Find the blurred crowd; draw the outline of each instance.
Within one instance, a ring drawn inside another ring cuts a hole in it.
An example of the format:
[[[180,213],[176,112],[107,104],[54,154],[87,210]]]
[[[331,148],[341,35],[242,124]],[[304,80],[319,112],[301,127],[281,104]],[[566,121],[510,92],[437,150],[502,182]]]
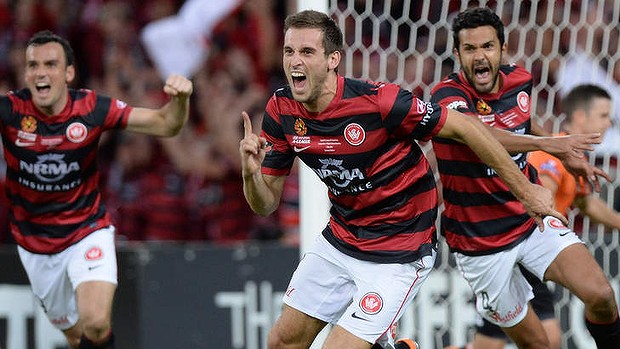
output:
[[[189,1],[207,4],[234,3],[231,10],[214,22],[202,39],[208,53],[192,75],[195,86],[190,120],[180,136],[170,139],[161,139],[121,132],[108,134],[101,146],[102,186],[107,207],[116,223],[119,239],[134,241],[147,240],[204,240],[227,243],[251,239],[278,240],[294,245],[299,242],[298,186],[296,172],[288,177],[280,207],[275,215],[265,218],[252,213],[243,197],[238,149],[242,135],[241,110],[247,110],[253,118],[254,129],[259,129],[264,106],[272,91],[285,83],[281,67],[282,21],[294,8],[295,1],[289,0],[27,0],[0,0],[0,93],[23,87],[24,44],[32,34],[43,29],[49,29],[69,39],[75,51],[78,75],[73,88],[89,88],[137,106],[158,107],[166,97],[162,90],[163,75],[146,49],[141,34],[149,24],[177,15]],[[620,5],[610,0],[589,1],[569,0],[489,2],[484,3],[498,10],[507,28],[507,61],[517,63],[532,71],[535,80],[532,96],[535,111],[533,118],[550,131],[558,132],[562,121],[558,99],[575,85],[594,79],[605,84],[616,100],[620,99],[620,64],[618,59],[620,26],[613,14],[620,12]],[[341,66],[345,75],[398,83],[428,100],[431,86],[457,67],[453,59],[449,30],[453,14],[468,6],[478,5],[477,1],[389,1],[338,0],[330,2],[330,10],[343,30],[347,49]],[[596,155],[611,157],[613,167],[620,151],[620,133],[617,120]],[[7,216],[5,200],[0,196],[0,242],[12,241],[6,228]],[[385,19],[386,3],[390,5],[391,20]],[[615,120],[620,113],[620,103],[615,103]],[[206,17],[194,14],[200,20]]]
[[[282,22],[287,10],[285,2],[273,0],[254,0],[239,3],[232,11],[218,21],[204,39],[209,54],[192,78],[195,84],[190,119],[181,135],[167,140],[125,132],[109,133],[100,146],[101,179],[105,203],[115,222],[119,239],[132,241],[153,240],[204,240],[226,244],[250,239],[265,240],[280,240],[293,245],[298,244],[298,190],[296,176],[289,177],[281,206],[276,214],[266,218],[253,214],[243,196],[238,145],[243,133],[241,111],[246,110],[252,115],[258,130],[266,101],[274,89],[284,84],[280,63]],[[71,87],[88,88],[137,106],[156,107],[164,104],[163,79],[145,50],[140,34],[146,24],[177,14],[185,2],[180,0],[0,0],[0,93],[23,87],[24,47],[30,36],[39,30],[48,29],[69,39],[76,54],[78,78]],[[0,212],[0,241],[11,242],[7,228],[7,212]]]

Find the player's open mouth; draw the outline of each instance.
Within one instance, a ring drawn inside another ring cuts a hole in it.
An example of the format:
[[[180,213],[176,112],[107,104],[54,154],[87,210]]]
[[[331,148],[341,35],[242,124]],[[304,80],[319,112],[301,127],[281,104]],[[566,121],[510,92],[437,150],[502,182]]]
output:
[[[37,83],[35,87],[36,87],[37,92],[42,93],[47,93],[50,91],[51,87],[48,83]]]
[[[303,89],[305,86],[307,80],[306,75],[300,72],[291,72],[291,78],[295,89]]]
[[[488,80],[490,77],[490,68],[485,66],[486,67],[475,67],[474,70],[474,75],[477,80]]]

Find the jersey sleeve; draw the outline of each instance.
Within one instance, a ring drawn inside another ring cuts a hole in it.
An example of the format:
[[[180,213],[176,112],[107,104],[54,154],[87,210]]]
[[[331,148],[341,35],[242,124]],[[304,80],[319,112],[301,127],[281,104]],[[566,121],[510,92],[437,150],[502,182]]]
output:
[[[465,114],[470,114],[475,112],[469,98],[465,92],[458,88],[448,85],[444,83],[440,83],[431,93],[431,102],[444,106],[449,109],[455,110]]]
[[[447,115],[447,109],[436,104],[425,101],[415,96],[409,91],[390,84],[381,89],[380,102],[380,109],[383,116],[384,114],[384,121],[389,132],[400,137],[410,137],[422,141],[428,141],[439,132],[445,123]]]
[[[290,173],[295,157],[294,152],[292,152],[284,131],[280,122],[276,96],[274,94],[267,104],[265,113],[263,118],[262,125],[261,136],[265,138],[267,142],[266,149],[266,155],[263,161],[261,170],[263,174],[278,176],[284,176]]]
[[[123,129],[127,127],[129,116],[133,108],[123,101],[118,99],[97,95],[95,110],[103,112],[97,115],[105,115],[105,119],[103,125],[105,129]]]

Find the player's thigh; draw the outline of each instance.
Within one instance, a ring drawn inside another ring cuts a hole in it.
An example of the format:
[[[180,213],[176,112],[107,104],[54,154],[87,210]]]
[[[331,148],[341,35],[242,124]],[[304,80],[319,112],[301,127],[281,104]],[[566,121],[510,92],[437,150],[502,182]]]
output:
[[[79,284],[76,290],[77,306],[81,321],[85,323],[108,323],[111,321],[114,296],[116,288],[116,284],[104,281],[87,281]]]
[[[542,232],[537,229],[531,233],[525,241],[520,246],[520,251],[519,262],[522,266],[541,280],[548,279],[554,273],[562,270],[558,267],[560,263],[556,263],[561,254],[565,254],[565,252],[574,248],[574,245],[580,245],[585,248],[582,240],[570,229],[565,226],[555,217],[544,217],[544,229]],[[550,268],[555,268],[549,276],[548,273]],[[557,279],[550,279],[554,281],[560,281]],[[580,257],[575,255],[574,257]]]
[[[545,273],[545,278],[556,282],[567,288],[579,298],[586,303],[593,299],[608,298],[610,294],[613,295],[611,287],[604,273],[585,245],[581,244],[574,244],[561,251],[548,268]]]
[[[325,349],[338,349],[342,348],[353,349],[368,349],[372,347],[372,344],[354,335],[345,329],[340,326],[334,326],[334,327],[328,336],[322,348]]]
[[[75,245],[68,267],[68,274],[76,293],[78,311],[83,322],[91,324],[95,322],[109,322],[111,318],[112,305],[117,283],[117,262],[113,227],[108,227],[92,233]]]
[[[300,311],[285,304],[280,315],[272,327],[269,334],[268,343],[268,348],[277,348],[286,342],[287,348],[308,348],[320,331],[324,328],[327,323],[323,321],[308,315]]]

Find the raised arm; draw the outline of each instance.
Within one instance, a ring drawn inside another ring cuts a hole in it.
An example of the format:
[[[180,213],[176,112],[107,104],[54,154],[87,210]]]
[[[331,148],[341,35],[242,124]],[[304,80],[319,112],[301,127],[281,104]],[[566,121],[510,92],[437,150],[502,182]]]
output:
[[[171,75],[166,81],[163,89],[166,94],[170,96],[170,100],[162,107],[158,109],[142,108],[134,108],[129,116],[127,130],[157,136],[164,136],[168,137],[178,134],[187,121],[189,114],[189,102],[193,89],[193,85],[191,81],[184,77],[179,75]]]
[[[254,212],[260,215],[266,216],[274,212],[278,207],[282,192],[286,176],[277,176],[263,175],[261,172],[261,164],[265,157],[265,149],[266,140],[253,133],[251,121],[249,115],[243,111],[244,138],[240,142],[240,152],[242,168],[243,185],[244,193],[246,200]]]
[[[493,137],[486,126],[476,119],[464,115],[448,108],[448,117],[438,136],[446,138],[451,138],[466,144],[475,152],[477,156],[494,169],[518,199],[522,202],[528,213],[536,222],[542,232],[543,226],[542,220],[546,216],[554,216],[566,224],[568,223],[565,217],[554,209],[554,201],[550,191],[541,186],[531,183],[519,169],[499,141]]]

